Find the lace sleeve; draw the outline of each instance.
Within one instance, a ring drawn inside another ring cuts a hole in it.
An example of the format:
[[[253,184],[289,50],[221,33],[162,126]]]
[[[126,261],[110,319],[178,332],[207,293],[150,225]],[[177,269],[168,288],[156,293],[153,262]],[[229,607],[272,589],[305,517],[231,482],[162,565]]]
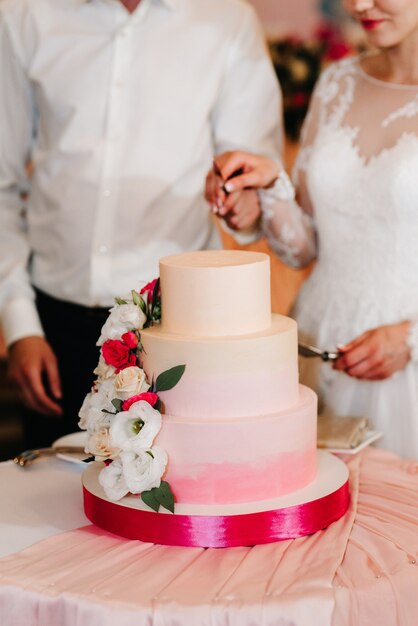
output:
[[[320,79],[311,101],[311,106],[302,131],[301,148],[295,165],[293,177],[294,185],[283,168],[273,187],[259,191],[262,214],[262,229],[267,238],[271,248],[286,264],[296,268],[305,266],[317,256],[317,241],[313,216],[313,209],[309,196],[306,180],[306,172],[311,150],[317,131],[322,113],[320,92],[323,88],[324,79]]]

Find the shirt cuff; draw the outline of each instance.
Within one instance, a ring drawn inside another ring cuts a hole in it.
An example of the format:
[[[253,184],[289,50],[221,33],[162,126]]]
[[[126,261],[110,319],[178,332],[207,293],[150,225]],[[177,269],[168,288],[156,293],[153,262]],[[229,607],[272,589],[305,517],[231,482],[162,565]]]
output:
[[[407,344],[410,350],[411,356],[411,361],[418,364],[418,320],[415,319],[411,321],[407,338]]]
[[[5,303],[1,315],[2,330],[5,343],[8,347],[19,339],[30,336],[44,336],[43,330],[35,304],[31,299],[22,297],[15,298]]]
[[[219,219],[220,224],[223,231],[232,236],[232,237],[238,244],[243,246],[251,244],[259,240],[262,237],[261,230],[258,226],[250,229],[246,229],[241,231],[230,228],[223,219]]]

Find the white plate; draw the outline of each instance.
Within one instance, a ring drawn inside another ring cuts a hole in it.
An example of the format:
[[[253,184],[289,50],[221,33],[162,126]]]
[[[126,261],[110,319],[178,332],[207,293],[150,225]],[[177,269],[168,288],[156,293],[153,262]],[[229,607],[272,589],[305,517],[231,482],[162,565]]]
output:
[[[73,433],[69,434],[62,437],[53,442],[52,447],[63,446],[85,447],[87,440],[87,433],[83,431]],[[83,459],[85,459],[90,455],[78,453],[57,453],[57,458],[73,463],[83,463]]]
[[[352,448],[330,448],[332,447],[321,448],[329,452],[340,454],[355,455],[366,447],[379,439],[383,436],[383,433],[378,431],[372,430],[368,430],[362,440],[356,447]]]

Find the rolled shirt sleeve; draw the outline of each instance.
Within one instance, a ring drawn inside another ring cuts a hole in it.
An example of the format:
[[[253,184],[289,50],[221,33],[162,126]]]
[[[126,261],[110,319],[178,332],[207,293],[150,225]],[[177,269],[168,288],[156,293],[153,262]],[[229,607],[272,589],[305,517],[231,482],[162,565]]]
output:
[[[0,135],[0,312],[4,336],[7,346],[23,337],[33,335],[43,335],[42,329],[34,301],[34,294],[27,269],[30,261],[30,248],[24,216],[22,194],[29,188],[25,165],[29,157],[34,125],[34,111],[30,83],[24,70],[24,60],[19,52],[17,41],[11,33],[0,5],[0,118],[3,122]]]

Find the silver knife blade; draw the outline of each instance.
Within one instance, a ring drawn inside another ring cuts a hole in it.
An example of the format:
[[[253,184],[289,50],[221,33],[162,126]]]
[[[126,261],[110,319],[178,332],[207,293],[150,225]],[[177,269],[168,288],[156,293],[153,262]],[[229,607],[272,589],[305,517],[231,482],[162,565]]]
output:
[[[298,354],[302,356],[310,358],[313,357],[318,357],[325,361],[329,361],[336,360],[340,356],[340,352],[323,351],[316,347],[312,346],[307,346],[309,345],[298,343]]]

